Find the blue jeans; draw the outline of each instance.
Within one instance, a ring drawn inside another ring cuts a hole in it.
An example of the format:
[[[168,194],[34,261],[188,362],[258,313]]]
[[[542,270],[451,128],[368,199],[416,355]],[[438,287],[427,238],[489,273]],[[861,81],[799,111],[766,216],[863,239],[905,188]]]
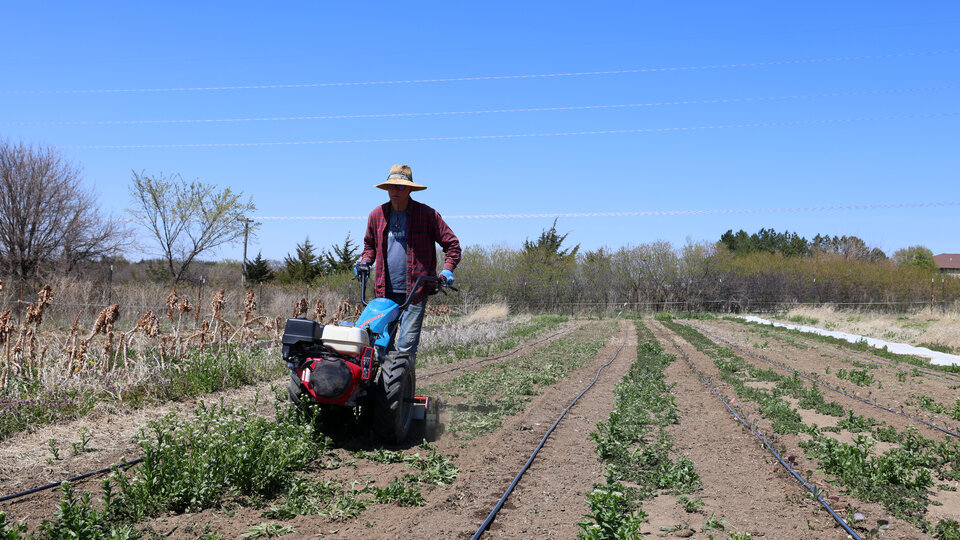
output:
[[[389,349],[394,346],[398,352],[409,356],[411,363],[411,368],[415,370],[416,356],[420,339],[420,335],[427,302],[426,298],[419,303],[412,304],[400,315],[400,319],[391,338]],[[401,304],[406,300],[406,294],[387,293],[387,298]]]

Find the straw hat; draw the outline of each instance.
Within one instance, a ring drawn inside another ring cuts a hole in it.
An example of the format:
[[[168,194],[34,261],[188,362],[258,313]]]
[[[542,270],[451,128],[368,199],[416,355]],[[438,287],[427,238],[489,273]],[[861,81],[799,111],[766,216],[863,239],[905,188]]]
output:
[[[418,191],[427,189],[427,187],[413,182],[412,169],[407,165],[393,165],[388,176],[387,180],[375,186],[381,189],[387,190],[389,185],[393,185],[410,187],[411,191]]]

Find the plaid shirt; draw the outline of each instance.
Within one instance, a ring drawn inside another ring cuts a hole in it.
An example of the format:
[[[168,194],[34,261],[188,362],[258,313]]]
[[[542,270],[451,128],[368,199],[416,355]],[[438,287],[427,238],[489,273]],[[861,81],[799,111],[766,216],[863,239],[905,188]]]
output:
[[[437,259],[434,243],[440,244],[445,254],[443,268],[453,271],[461,260],[461,249],[457,238],[438,212],[426,205],[411,199],[406,210],[407,218],[407,292],[412,290],[418,276],[423,275],[436,276]],[[385,265],[388,236],[387,225],[391,204],[388,202],[377,207],[370,213],[364,240],[364,248],[361,260],[370,264],[380,261],[376,266],[375,279],[375,296],[384,297],[386,293]],[[420,302],[428,295],[437,293],[436,283],[423,284],[412,299],[412,303]]]

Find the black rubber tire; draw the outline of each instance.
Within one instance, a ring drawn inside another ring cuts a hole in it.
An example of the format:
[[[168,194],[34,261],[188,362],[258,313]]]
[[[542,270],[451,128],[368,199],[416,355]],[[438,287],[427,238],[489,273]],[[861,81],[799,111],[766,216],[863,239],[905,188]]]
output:
[[[374,389],[373,429],[378,439],[389,444],[399,444],[407,438],[413,419],[415,387],[415,373],[406,356],[390,353],[382,363]]]
[[[294,405],[299,408],[301,407],[301,395],[303,391],[300,381],[295,372],[291,370],[291,379],[288,388],[288,397],[290,402]]]

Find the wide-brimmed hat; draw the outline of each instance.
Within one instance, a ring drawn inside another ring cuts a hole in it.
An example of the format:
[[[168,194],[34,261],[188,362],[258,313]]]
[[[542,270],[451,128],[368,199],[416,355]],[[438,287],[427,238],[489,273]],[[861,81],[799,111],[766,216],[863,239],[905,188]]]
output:
[[[391,185],[411,187],[411,191],[418,191],[427,189],[427,187],[414,182],[410,166],[406,165],[393,165],[388,176],[387,180],[375,186],[381,189],[387,190]]]

